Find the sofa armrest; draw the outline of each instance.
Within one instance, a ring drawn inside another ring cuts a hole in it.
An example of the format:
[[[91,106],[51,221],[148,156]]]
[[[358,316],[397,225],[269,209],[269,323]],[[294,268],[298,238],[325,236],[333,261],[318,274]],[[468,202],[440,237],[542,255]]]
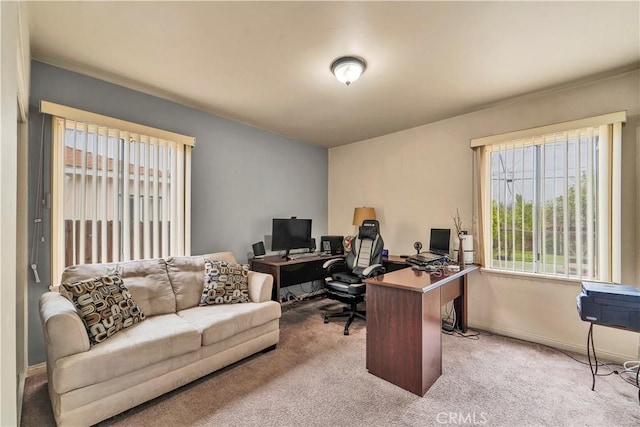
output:
[[[39,302],[39,310],[49,362],[52,363],[61,358],[70,355],[88,351],[90,348],[89,338],[85,327],[72,302],[60,294],[55,292],[47,292],[41,295]]]
[[[248,277],[249,295],[252,302],[263,302],[270,301],[271,299],[273,283],[273,276],[269,274],[252,271],[249,271]]]

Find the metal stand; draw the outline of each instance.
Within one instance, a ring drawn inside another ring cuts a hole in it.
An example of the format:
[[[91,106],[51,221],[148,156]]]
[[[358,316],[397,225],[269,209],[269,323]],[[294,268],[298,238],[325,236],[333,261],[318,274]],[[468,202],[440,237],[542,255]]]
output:
[[[592,386],[591,390],[594,391],[595,389],[595,379],[598,373],[598,363],[595,348],[593,336],[593,329],[594,323],[591,321],[587,338],[587,354],[589,365],[592,375]],[[640,404],[640,365],[636,370],[636,387],[638,387],[638,400]],[[593,353],[593,358],[594,362],[592,364],[591,353]]]
[[[591,321],[587,338],[587,354],[589,365],[592,375],[592,392],[595,388],[595,379],[597,374],[598,368],[597,356],[595,350],[593,338],[593,324]],[[593,356],[595,364],[596,365],[592,364],[591,353],[593,351]]]

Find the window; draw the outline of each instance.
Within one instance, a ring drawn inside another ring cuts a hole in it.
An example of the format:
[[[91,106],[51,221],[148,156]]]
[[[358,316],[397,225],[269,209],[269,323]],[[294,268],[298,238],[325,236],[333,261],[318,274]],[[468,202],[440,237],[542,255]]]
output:
[[[477,200],[481,205],[483,256],[483,265],[491,269],[588,280],[619,281],[620,269],[619,257],[620,239],[620,164],[621,124],[625,119],[625,112],[472,140],[477,153],[477,167],[481,196]]]
[[[42,111],[53,115],[52,218],[52,279],[59,280],[64,267],[75,264],[111,262],[189,254],[190,156],[193,138],[49,103],[43,101]]]

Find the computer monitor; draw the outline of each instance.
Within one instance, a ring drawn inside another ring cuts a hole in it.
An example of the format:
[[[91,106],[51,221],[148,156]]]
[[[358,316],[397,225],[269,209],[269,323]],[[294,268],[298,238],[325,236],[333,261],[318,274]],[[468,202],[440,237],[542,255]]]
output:
[[[287,257],[291,249],[298,249],[309,248],[311,244],[312,219],[302,219],[292,218],[286,219],[274,218],[272,224],[272,242],[271,249],[274,251],[285,250],[285,257]]]
[[[450,239],[451,229],[430,228],[430,237],[429,252],[441,255],[449,255],[450,243]]]

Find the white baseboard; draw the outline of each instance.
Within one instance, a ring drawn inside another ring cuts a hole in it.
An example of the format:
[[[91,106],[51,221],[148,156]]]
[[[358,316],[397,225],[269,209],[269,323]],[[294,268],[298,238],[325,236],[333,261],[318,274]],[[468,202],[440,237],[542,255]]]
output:
[[[28,377],[42,373],[46,373],[46,363],[44,362],[39,364],[33,365],[28,367],[26,375],[26,377]]]
[[[587,352],[586,341],[586,334],[585,336],[585,345],[578,345],[531,333],[513,329],[496,326],[496,325],[480,321],[476,321],[469,319],[469,328],[475,328],[502,335],[527,341],[541,344],[568,351],[579,353],[586,356]],[[597,350],[598,359],[604,359],[619,363],[624,363],[624,362],[637,359],[635,355],[615,353],[604,350]]]

